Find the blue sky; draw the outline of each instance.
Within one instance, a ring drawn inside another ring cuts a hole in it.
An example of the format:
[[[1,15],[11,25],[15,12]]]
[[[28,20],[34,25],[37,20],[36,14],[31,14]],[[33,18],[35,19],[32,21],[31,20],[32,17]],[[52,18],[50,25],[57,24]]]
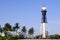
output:
[[[60,15],[60,0],[0,0],[0,25],[2,25],[2,26],[6,23],[8,22],[9,23],[14,26],[14,25],[17,21],[21,26],[26,26],[27,30],[32,27],[33,27],[35,31],[35,35],[40,34],[41,30],[41,17],[42,19],[41,15],[42,17],[41,12],[41,7],[44,5],[46,5],[47,9],[47,21],[48,21],[47,25],[47,29],[50,35],[51,34],[57,34],[55,33],[60,34],[60,30],[59,32],[60,28],[60,17],[59,19]]]

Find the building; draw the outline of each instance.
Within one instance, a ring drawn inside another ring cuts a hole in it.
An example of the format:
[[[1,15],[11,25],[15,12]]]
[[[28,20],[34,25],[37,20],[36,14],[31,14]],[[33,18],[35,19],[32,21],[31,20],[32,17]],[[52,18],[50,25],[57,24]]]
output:
[[[44,4],[41,11],[42,13],[42,38],[46,38],[46,27],[47,21],[46,14],[47,10]]]

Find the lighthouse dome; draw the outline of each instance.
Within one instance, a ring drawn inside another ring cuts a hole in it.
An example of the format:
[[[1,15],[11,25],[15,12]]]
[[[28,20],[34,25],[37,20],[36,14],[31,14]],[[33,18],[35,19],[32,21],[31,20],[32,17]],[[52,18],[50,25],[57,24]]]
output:
[[[45,10],[48,9],[44,6],[43,5],[42,10]]]

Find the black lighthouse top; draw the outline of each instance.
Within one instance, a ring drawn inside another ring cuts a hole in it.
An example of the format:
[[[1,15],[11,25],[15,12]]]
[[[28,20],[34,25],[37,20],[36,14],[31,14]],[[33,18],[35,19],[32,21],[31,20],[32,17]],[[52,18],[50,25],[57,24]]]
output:
[[[42,23],[47,23],[46,16],[46,14],[47,10],[45,6],[43,6],[41,11],[42,13]]]
[[[41,11],[42,13],[42,15],[46,15],[47,9],[44,4]]]

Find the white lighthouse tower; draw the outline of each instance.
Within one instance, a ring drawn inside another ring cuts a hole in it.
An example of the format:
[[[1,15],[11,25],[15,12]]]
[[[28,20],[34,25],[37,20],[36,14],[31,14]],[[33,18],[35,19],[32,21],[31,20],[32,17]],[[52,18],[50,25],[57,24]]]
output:
[[[47,10],[45,6],[43,6],[41,11],[42,13],[42,38],[46,38],[46,25],[47,21],[46,14]]]

